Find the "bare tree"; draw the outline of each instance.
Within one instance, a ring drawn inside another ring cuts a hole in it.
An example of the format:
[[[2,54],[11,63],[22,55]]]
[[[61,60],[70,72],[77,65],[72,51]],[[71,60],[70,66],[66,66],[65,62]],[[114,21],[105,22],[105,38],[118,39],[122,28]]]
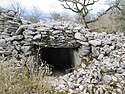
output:
[[[16,11],[19,15],[23,16],[26,10],[24,6],[23,6],[21,2],[17,1],[11,1],[9,7],[9,9]]]
[[[118,31],[125,31],[125,15],[124,17],[125,13],[125,0],[115,0],[117,1],[111,0],[107,0],[106,3],[107,5],[108,3],[109,7],[107,11],[100,12],[104,14],[105,12],[106,14],[104,15],[99,17],[97,21],[94,22],[89,24],[89,26],[91,29],[91,30],[95,31],[99,31],[104,32],[102,31],[109,33],[114,33]]]
[[[87,15],[88,16],[89,11],[91,11],[91,9],[89,9],[90,6],[95,4],[95,3],[99,1],[100,0],[60,0],[58,1],[63,2],[62,6],[66,9],[72,10],[73,12],[77,13],[81,16],[83,20],[82,20],[84,23],[86,28],[88,28],[87,22],[88,23],[86,20]]]
[[[59,13],[57,12],[54,12],[50,13],[50,19],[59,20],[65,21],[69,21],[73,20],[72,16],[68,13],[66,12]]]
[[[62,15],[62,20],[69,21],[73,21],[74,20],[72,15],[71,15],[67,12],[63,12]]]
[[[62,17],[61,14],[56,12],[52,12],[51,14],[50,12],[50,19],[58,20],[63,18]]]
[[[112,12],[116,13],[115,14],[115,16],[114,14],[117,24],[118,30],[121,31],[125,31],[125,0],[117,0],[114,2],[118,3],[118,4],[117,8],[116,6],[117,10]]]
[[[106,14],[107,12],[115,7],[118,8],[120,7],[118,7],[119,3],[120,2],[116,2],[106,10],[98,15],[97,18],[91,19],[93,20],[87,20],[88,15],[92,9],[89,9],[89,7],[93,5],[100,0],[60,0],[58,1],[62,2],[62,6],[66,9],[68,9],[78,14],[79,14],[79,15],[82,19],[82,23],[84,23],[86,28],[90,28],[88,26],[88,24],[96,21],[102,16]]]
[[[32,7],[31,11],[30,9],[30,13],[27,17],[26,15],[26,19],[34,23],[36,23],[40,21],[42,17],[42,11],[37,7]]]

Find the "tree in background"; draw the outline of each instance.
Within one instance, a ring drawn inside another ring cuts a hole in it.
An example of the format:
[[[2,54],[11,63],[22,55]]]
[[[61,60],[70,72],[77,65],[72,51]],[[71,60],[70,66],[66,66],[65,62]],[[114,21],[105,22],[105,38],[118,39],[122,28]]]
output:
[[[74,22],[81,24],[83,24],[83,20],[81,15],[79,14],[75,14],[74,17]],[[86,17],[86,20],[89,21],[93,19],[94,17],[94,15],[89,13]],[[88,24],[88,26],[89,26],[89,25]]]
[[[32,7],[32,9],[31,10],[27,10],[22,4],[21,2],[17,1],[11,1],[9,7],[8,8],[15,11],[21,16],[25,19],[30,21],[34,23],[39,22],[41,19],[42,15],[42,11],[37,7]]]
[[[118,2],[119,4],[117,8],[117,11],[115,11],[115,17],[117,24],[117,26],[120,31],[124,31],[125,29],[125,0],[116,0],[117,4]]]
[[[118,10],[119,6],[118,8],[119,2],[116,2],[111,5],[108,9],[100,13],[97,13],[100,15],[97,15],[97,17],[93,19],[89,20],[88,21],[89,16],[88,18],[90,11],[93,9],[90,9],[90,6],[92,6],[97,2],[100,0],[60,0],[58,1],[62,2],[62,6],[66,9],[68,9],[78,14],[81,19],[82,19],[82,23],[85,24],[86,29],[87,28],[89,28],[89,25],[88,24],[95,22],[101,17],[106,14],[108,14],[106,13],[115,8],[117,8]]]
[[[50,12],[50,19],[59,20],[63,19],[62,18],[61,14],[56,12],[52,12],[51,14]]]
[[[114,33],[118,31],[124,31],[125,29],[125,15],[124,17],[125,13],[125,1],[123,0],[114,0],[116,1],[112,0],[107,0],[106,3],[107,5],[108,3],[110,10],[105,14],[107,15],[104,15],[98,19],[99,20],[95,22],[91,24],[90,24],[92,29],[98,31],[104,31],[110,33]]]
[[[85,24],[85,27],[88,28],[89,28],[88,25],[89,22],[90,24],[89,20],[88,22],[86,18],[91,10],[91,9],[88,8],[93,5],[100,0],[60,0],[58,1],[62,2],[62,6],[66,9],[68,9],[78,14],[78,16],[79,14],[82,19],[83,24]]]
[[[23,16],[25,14],[26,10],[24,6],[23,6],[21,2],[17,1],[11,1],[8,8],[15,11],[20,15]]]
[[[89,24],[89,26],[91,29],[91,31],[101,32],[114,33],[117,31],[117,22],[115,20],[114,16],[111,15],[107,13],[108,14],[106,14],[102,16],[96,21],[94,22]]]
[[[29,14],[24,18],[26,19],[34,23],[35,23],[39,22],[42,18],[42,11],[37,7],[32,7],[32,8],[29,12],[31,13]]]
[[[51,14],[50,12],[50,19],[63,21],[73,21],[74,20],[72,16],[68,13],[66,12],[60,13],[56,12],[52,12]]]

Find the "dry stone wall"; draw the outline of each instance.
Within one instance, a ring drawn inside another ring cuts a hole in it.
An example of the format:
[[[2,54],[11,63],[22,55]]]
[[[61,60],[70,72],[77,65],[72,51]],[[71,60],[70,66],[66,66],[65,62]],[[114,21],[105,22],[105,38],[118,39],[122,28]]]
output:
[[[75,34],[75,33],[79,32],[83,29],[84,31],[84,27],[80,26],[77,24],[71,22],[61,21],[41,21],[40,23],[28,25],[24,25],[20,26],[20,27],[16,32],[17,35],[23,35],[25,40],[24,46],[25,45],[38,45],[44,47],[63,48],[73,48],[78,47],[81,45],[76,41]]]
[[[12,44],[9,42],[13,40],[18,36],[15,36],[15,33],[19,26],[22,24],[20,16],[15,12],[10,10],[5,10],[7,9],[0,8],[0,53],[6,53],[7,55],[8,52],[6,48],[8,47],[8,44]]]
[[[21,26],[19,25],[26,24],[30,24],[30,22],[25,20],[21,17],[14,11],[6,9],[0,8],[0,54],[6,54],[6,55],[13,52],[11,51],[17,48],[15,48],[15,45],[18,45],[18,42],[16,41],[19,41],[23,39],[23,36],[19,35],[16,35],[16,30]]]

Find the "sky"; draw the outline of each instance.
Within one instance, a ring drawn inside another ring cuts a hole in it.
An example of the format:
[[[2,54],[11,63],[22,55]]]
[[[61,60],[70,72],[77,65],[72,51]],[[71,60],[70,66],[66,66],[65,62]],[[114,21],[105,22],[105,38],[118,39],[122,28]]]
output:
[[[65,9],[61,6],[59,1],[57,0],[0,0],[0,5],[1,7],[5,7],[5,8],[9,5],[11,1],[15,1],[13,2],[17,1],[21,2],[25,7],[27,9],[31,9],[33,6],[38,7],[45,13],[50,13],[54,11],[57,12],[65,12],[65,11],[70,13],[74,13]],[[95,13],[96,13],[100,11],[100,10],[104,10],[108,8],[108,5],[104,4],[106,0],[99,0],[99,2],[95,3],[93,7],[92,7],[94,11],[92,12]]]

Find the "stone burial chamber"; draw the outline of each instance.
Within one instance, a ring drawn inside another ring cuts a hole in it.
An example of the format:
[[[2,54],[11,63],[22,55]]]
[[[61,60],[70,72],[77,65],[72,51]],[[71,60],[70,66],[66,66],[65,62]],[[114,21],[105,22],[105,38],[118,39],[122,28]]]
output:
[[[67,48],[51,48],[45,47],[47,48],[43,48],[41,53],[41,57],[43,61],[45,61],[49,64],[55,69],[53,70],[64,71],[66,70],[64,69],[68,69],[74,67],[74,60],[73,59],[74,57],[72,51],[73,53],[73,49]]]
[[[90,32],[90,30],[85,29],[83,25],[77,24],[72,22],[64,21],[58,21],[48,20],[33,24],[21,18],[17,13],[13,11],[0,8],[0,55],[4,56],[4,62],[8,63],[7,59],[11,57],[15,57],[13,61],[19,65],[23,65],[23,61],[24,57],[28,58],[30,62],[34,64],[34,66],[38,59],[42,64],[41,60],[52,66],[52,67],[60,72],[73,67],[80,66],[76,68],[70,73],[60,76],[55,79],[57,83],[53,87],[58,91],[63,90],[71,94],[90,94],[88,93],[95,94],[125,94],[125,32],[118,32],[111,34],[104,32]]]
[[[82,46],[80,39],[82,39],[86,40],[85,37],[82,36],[80,32],[82,29],[85,30],[84,27],[80,26],[77,24],[71,22],[59,21],[42,21],[42,22],[35,24],[28,25],[24,25],[20,26],[20,27],[16,32],[18,35],[23,34],[24,37],[29,39],[30,40],[32,40],[32,42],[24,44],[25,45],[27,45],[27,47],[31,47],[32,51],[30,50],[26,52],[25,51],[25,55],[28,55],[32,53],[32,55],[35,54],[39,54],[42,61],[47,63],[48,64],[52,67],[54,71],[63,71],[63,72],[68,69],[72,68],[80,64],[82,59],[81,57],[80,59],[80,55],[88,55],[89,51],[90,48],[88,44],[85,44],[85,46]],[[40,51],[37,51],[37,49],[40,49]],[[31,45],[35,45],[35,47],[34,47]],[[79,53],[82,51],[83,51],[83,53]],[[31,29],[32,27],[32,31]],[[30,38],[29,37],[30,35]]]
[[[0,21],[2,21],[0,25],[0,54],[4,54],[6,56],[14,55],[16,58],[15,62],[19,63],[20,64],[22,60],[22,56],[31,57],[33,57],[33,61],[35,61],[38,53],[39,54],[40,54],[40,59],[48,64],[49,64],[56,70],[63,71],[66,69],[68,69],[76,66],[79,65],[82,59],[81,57],[84,56],[88,55],[89,51],[90,53],[90,48],[87,42],[87,37],[86,39],[84,35],[83,37],[83,33],[88,32],[84,27],[85,26],[81,25],[72,22],[64,21],[58,21],[50,20],[42,21],[38,23],[35,23],[33,24],[28,21],[27,21],[22,18],[15,12],[11,10],[6,10],[1,8],[0,11]],[[39,51],[40,48],[40,52]]]

